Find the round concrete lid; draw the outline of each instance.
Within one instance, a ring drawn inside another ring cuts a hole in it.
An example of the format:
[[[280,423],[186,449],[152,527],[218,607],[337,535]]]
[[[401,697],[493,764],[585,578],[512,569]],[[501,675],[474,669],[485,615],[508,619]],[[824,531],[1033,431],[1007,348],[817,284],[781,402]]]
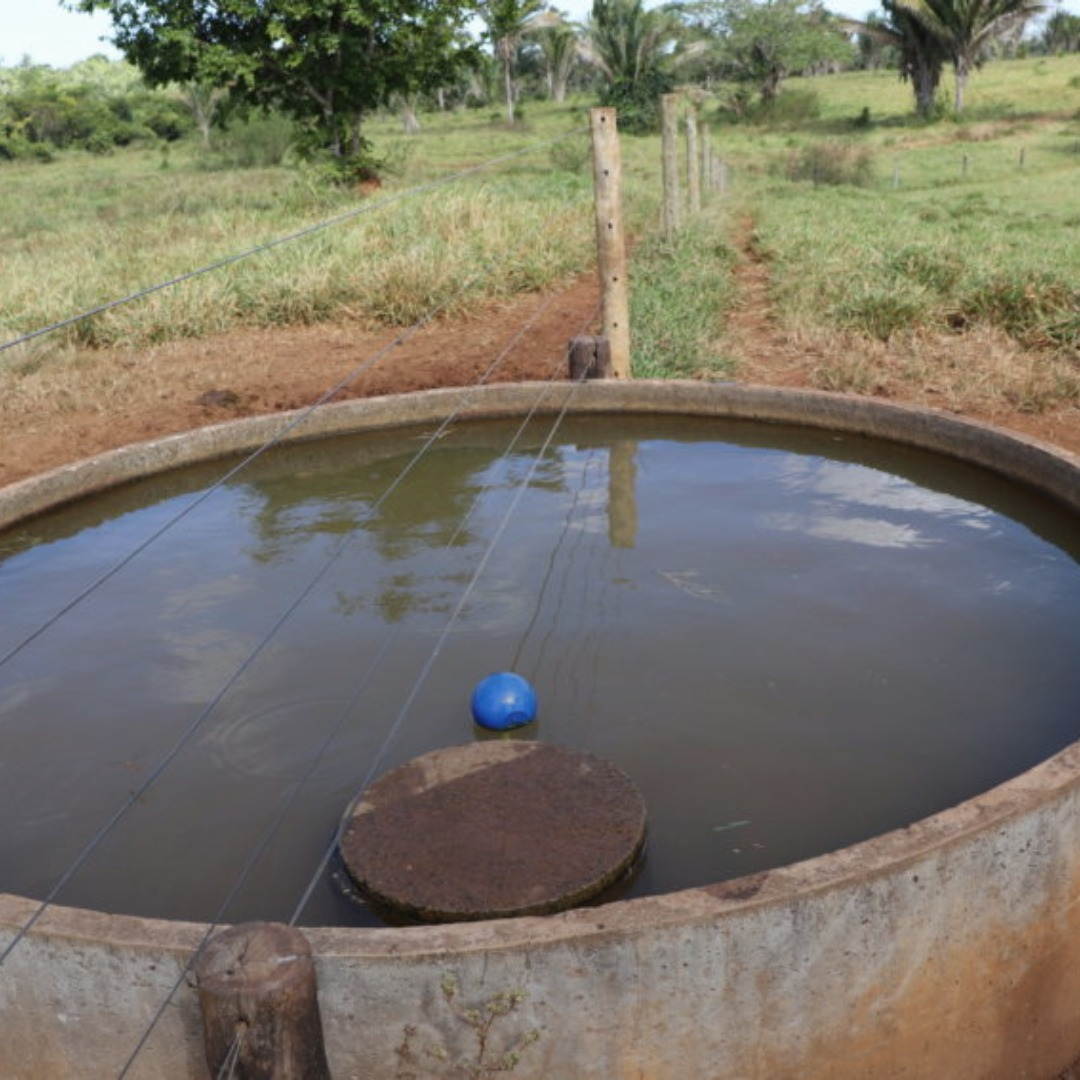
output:
[[[340,847],[344,864],[361,891],[394,914],[426,922],[448,922],[557,912],[585,902],[618,880],[638,855],[644,843],[646,814],[643,799],[630,779],[612,763],[582,752],[533,742],[485,741],[435,751],[415,759],[382,776],[368,788],[346,814]]]

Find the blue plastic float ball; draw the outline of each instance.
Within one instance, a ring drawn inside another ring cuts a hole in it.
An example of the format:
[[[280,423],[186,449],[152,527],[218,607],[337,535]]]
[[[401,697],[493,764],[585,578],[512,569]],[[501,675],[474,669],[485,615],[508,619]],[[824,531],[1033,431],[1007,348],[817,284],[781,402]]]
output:
[[[502,731],[522,726],[534,720],[537,712],[537,701],[535,691],[527,680],[512,672],[499,672],[491,675],[480,681],[474,689],[471,700],[472,715],[477,724],[489,730]]]

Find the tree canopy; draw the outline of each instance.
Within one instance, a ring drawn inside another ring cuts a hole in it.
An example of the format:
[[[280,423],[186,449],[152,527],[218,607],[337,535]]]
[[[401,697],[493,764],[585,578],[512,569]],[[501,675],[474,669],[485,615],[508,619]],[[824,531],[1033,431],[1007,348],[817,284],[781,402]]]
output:
[[[774,102],[784,79],[793,74],[809,72],[851,58],[852,50],[840,27],[816,0],[697,0],[676,8],[687,25],[703,36],[702,44],[711,57],[710,66],[721,78],[754,85],[759,89],[763,104],[769,106]]]
[[[473,5],[466,0],[149,0],[75,0],[73,7],[83,11],[104,10],[112,17],[113,43],[152,85],[175,82],[228,87],[234,97],[255,105],[279,108],[306,128],[312,145],[363,167],[367,148],[361,132],[365,115],[395,94],[433,89],[453,79],[463,67],[476,61],[477,45],[465,33]]]
[[[627,131],[641,133],[655,126],[659,96],[673,88],[674,80],[670,72],[670,51],[676,39],[676,25],[670,14],[662,9],[646,9],[642,0],[593,0],[590,15],[583,27],[583,59],[599,72],[604,82],[600,97],[601,104],[618,109],[620,127]]]

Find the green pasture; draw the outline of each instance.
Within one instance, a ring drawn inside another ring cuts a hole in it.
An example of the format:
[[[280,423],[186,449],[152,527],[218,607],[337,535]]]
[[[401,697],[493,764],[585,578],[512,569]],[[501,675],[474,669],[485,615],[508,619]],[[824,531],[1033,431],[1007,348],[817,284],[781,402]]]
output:
[[[0,363],[38,363],[71,348],[142,345],[244,325],[268,326],[340,318],[407,324],[439,304],[453,314],[475,310],[489,299],[551,286],[593,265],[594,244],[586,102],[526,104],[524,122],[509,129],[498,112],[421,113],[421,132],[407,136],[398,116],[374,117],[367,131],[386,164],[382,187],[372,192],[335,187],[287,154],[237,167],[248,131],[233,130],[210,156],[191,145],[126,150],[103,158],[74,152],[48,164],[0,164],[0,339],[7,340],[308,228],[310,233],[1,354]],[[993,61],[973,76],[966,115],[925,123],[913,118],[910,91],[892,72],[856,72],[788,82],[795,118],[750,125],[725,120],[721,97],[704,100],[699,113],[731,179],[727,192],[706,191],[705,208],[674,240],[660,237],[660,142],[655,136],[622,138],[627,221],[634,239],[633,296],[636,363],[640,374],[724,372],[723,317],[730,302],[736,230],[752,222],[754,249],[767,259],[779,318],[884,340],[920,326],[959,333],[981,323],[1000,327],[1028,347],[1076,350],[1080,334],[1080,56]]]

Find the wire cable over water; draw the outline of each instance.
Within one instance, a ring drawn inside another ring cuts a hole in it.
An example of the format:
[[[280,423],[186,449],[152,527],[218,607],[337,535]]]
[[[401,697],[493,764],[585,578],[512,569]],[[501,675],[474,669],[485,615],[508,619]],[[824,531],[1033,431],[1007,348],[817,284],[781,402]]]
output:
[[[404,702],[372,760],[359,786],[360,791],[365,790],[377,774],[410,709],[440,654],[453,628],[464,609],[521,500],[531,483],[542,460],[560,427],[573,400],[575,392],[582,379],[572,384],[542,446],[536,453],[524,479],[518,486],[515,495],[500,521],[495,532]],[[340,823],[331,843],[325,851],[305,891],[289,919],[289,925],[296,925],[340,843]],[[524,419],[515,435],[514,445],[542,403],[539,398]]]
[[[320,745],[304,774],[294,785],[250,855],[165,999],[161,1004],[118,1076],[123,1080],[146,1044],[175,994],[183,984],[202,950],[225,920],[228,910],[337,739],[388,651],[399,627],[385,637],[379,650],[358,682],[331,729]],[[531,468],[525,476],[429,657],[413,685],[412,690],[380,745],[366,774],[361,789],[367,786],[377,771],[416,696],[480,577],[569,408],[576,387],[571,384],[564,402]],[[564,359],[560,358],[526,416],[518,426],[502,454],[503,458],[512,452],[553,386]],[[309,901],[333,856],[339,838],[336,832],[333,841],[324,854],[290,921],[294,925]],[[551,301],[550,297],[537,312],[532,321],[521,328],[469,391],[486,382]],[[424,445],[424,451],[445,432],[467,405],[467,394],[455,411],[447,416]],[[483,499],[486,489],[477,494],[446,546],[449,550]]]
[[[108,834],[165,771],[199,730],[232,688],[255,662],[349,546],[351,538],[347,537],[339,541],[322,566],[279,615],[256,646],[233,671],[224,684],[182,732],[143,781],[99,828],[46,895],[40,906],[0,953],[0,967],[19,942],[36,923]],[[319,401],[290,422],[277,436],[247,457],[195,500],[171,522],[165,524],[133,552],[81,593],[50,621],[49,626],[126,565],[177,520],[189,513],[255,458],[280,441],[315,410],[359,373],[355,372],[320,397]],[[467,405],[474,388],[469,386],[463,393],[459,405],[422,444],[369,510],[373,514],[415,468],[426,452]],[[0,661],[0,666],[29,643],[28,639]],[[494,369],[494,364],[483,376],[487,380]],[[34,633],[35,638],[45,631],[47,625]],[[424,321],[429,321],[437,312],[430,312]],[[366,367],[374,362],[374,358],[361,366]]]
[[[324,392],[315,402],[287,420],[281,430],[245,457],[130,552],[88,585],[30,634],[0,657],[1,668],[123,569],[261,455],[281,443],[323,405],[333,399],[370,368],[435,318],[446,306],[498,267],[493,267],[469,279],[459,290]],[[119,821],[163,774],[217,706],[324,577],[346,546],[342,543],[279,616],[262,639],[162,757],[140,787],[103,824],[50,890],[47,896],[0,953],[0,968]],[[562,140],[555,139],[496,158],[448,177],[378,201],[111,302],[0,345],[0,352],[77,322],[337,224],[418,193],[431,190]],[[520,493],[510,508],[440,641],[380,749],[375,766],[381,761],[448,635],[520,499]],[[473,387],[468,388],[456,410],[441,423],[372,506],[372,513],[404,480],[427,451],[466,406]],[[293,804],[307,776],[292,797],[281,805],[265,842],[254,849],[222,908],[222,917]],[[125,1075],[158,1021],[156,1016],[124,1070]],[[509,350],[509,346],[476,384],[482,384]],[[569,405],[568,399],[545,445],[546,449]],[[378,663],[378,657],[356,691],[358,697]],[[315,763],[330,749],[333,734],[326,741]],[[300,916],[310,892],[297,907],[294,918]]]
[[[244,457],[210,486],[156,529],[133,549],[92,581],[34,630],[0,657],[1,669],[60,620],[83,602],[252,463],[283,441],[310,418],[316,411],[343,391],[394,349],[399,347],[430,322],[455,298],[470,287],[482,275],[470,279],[457,293],[426,314],[392,341],[358,365],[342,379],[321,394],[317,400],[286,421],[278,432]]]

